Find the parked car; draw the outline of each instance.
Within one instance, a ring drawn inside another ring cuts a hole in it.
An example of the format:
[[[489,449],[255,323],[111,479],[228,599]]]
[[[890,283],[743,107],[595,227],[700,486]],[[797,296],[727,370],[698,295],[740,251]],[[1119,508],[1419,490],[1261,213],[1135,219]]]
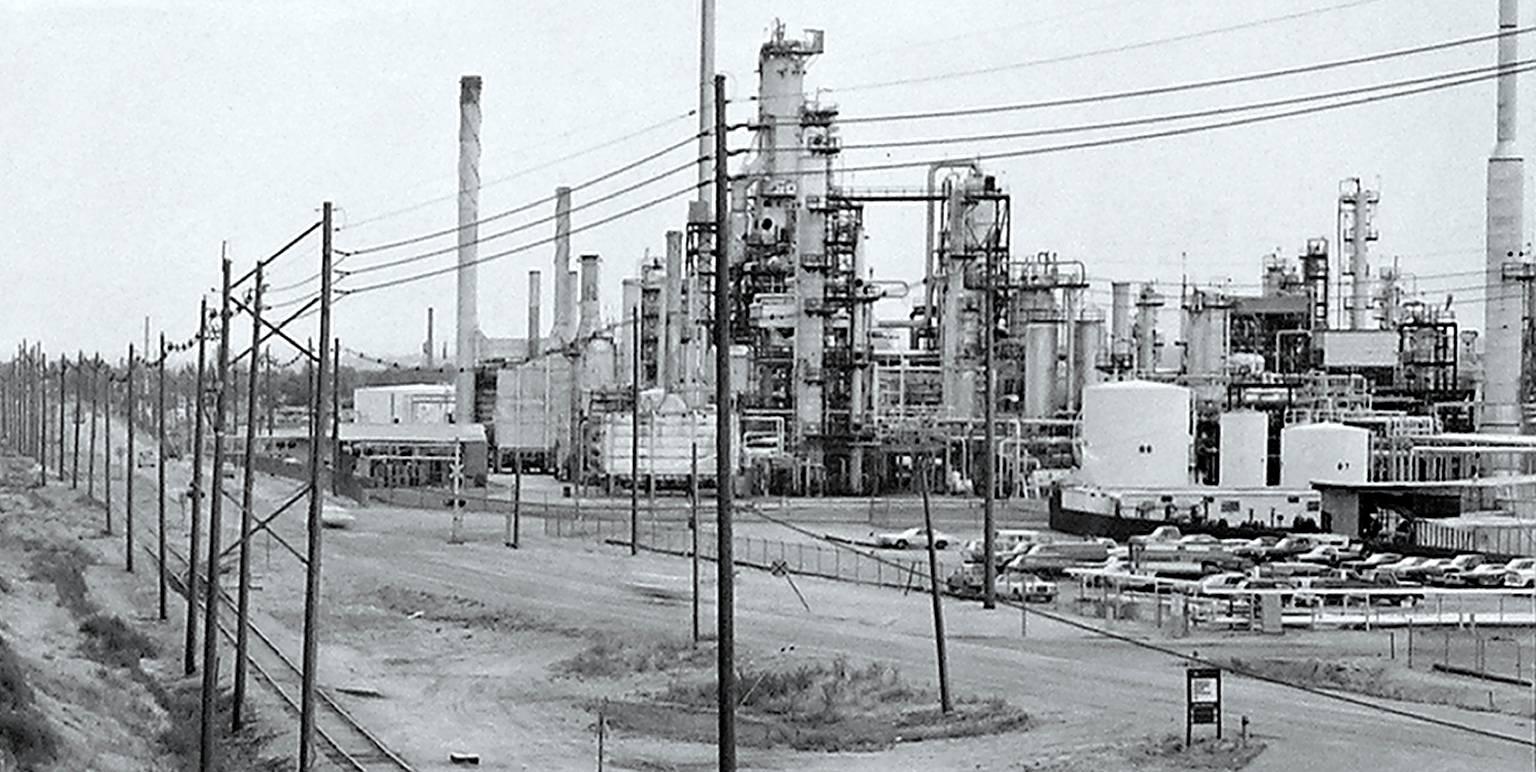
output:
[[[1397,578],[1412,581],[1426,582],[1437,577],[1449,566],[1451,559],[1447,558],[1429,558],[1403,570],[1393,573]]]
[[[1263,536],[1245,540],[1243,544],[1232,547],[1232,551],[1235,555],[1251,559],[1257,559],[1265,557],[1270,549],[1279,541],[1279,537],[1269,536]]]
[[[1236,589],[1251,578],[1247,574],[1232,572],[1223,572],[1203,577],[1193,586],[1196,592],[1203,594],[1213,591]]]
[[[876,547],[897,549],[904,550],[914,546],[927,546],[927,533],[925,528],[914,527],[899,532],[879,533],[870,533]],[[933,533],[933,546],[937,549],[945,549],[951,544],[955,543],[955,538],[936,530]]]
[[[356,522],[357,517],[344,507],[328,502],[322,503],[320,518],[322,527],[329,528],[347,528]]]
[[[1358,572],[1369,571],[1401,560],[1403,556],[1397,553],[1385,552],[1378,552],[1364,558],[1346,561],[1343,567]]]
[[[1299,555],[1295,559],[1302,562],[1316,563],[1326,565],[1337,565],[1344,559],[1338,547],[1330,545],[1318,545]]]
[[[1221,541],[1214,536],[1207,534],[1191,534],[1182,536],[1178,539],[1178,543],[1184,545],[1220,545]]]
[[[1263,557],[1270,560],[1289,560],[1304,553],[1317,546],[1317,542],[1306,536],[1288,536],[1281,539],[1264,552]]]
[[[1053,602],[1057,596],[1058,585],[1029,572],[1006,571],[997,578],[996,591],[999,595],[1029,602]]]
[[[1258,567],[1259,576],[1282,578],[1311,577],[1328,575],[1333,571],[1329,567],[1313,563],[1294,561],[1279,561],[1264,564]]]
[[[1023,553],[1012,558],[1007,564],[1007,570],[1048,574],[1060,574],[1067,568],[1105,562],[1108,558],[1108,550],[1103,544],[1093,541],[1067,542],[1063,541],[1046,544],[1036,544]]]
[[[1363,573],[1364,578],[1370,579],[1383,574],[1400,577],[1408,570],[1430,559],[1420,556],[1407,556],[1395,562],[1378,566],[1368,572]]]
[[[1505,576],[1508,571],[1508,563],[1484,562],[1466,571],[1445,577],[1449,584],[1453,579],[1458,586],[1473,587],[1496,587],[1503,584]]]
[[[1294,598],[1295,582],[1288,578],[1270,576],[1266,577],[1251,577],[1239,583],[1236,589],[1243,591],[1252,590],[1256,591],[1263,590],[1284,590],[1292,592],[1284,592],[1280,594],[1282,605],[1290,605]]]
[[[1453,558],[1437,573],[1432,573],[1426,578],[1432,583],[1450,586],[1463,586],[1462,575],[1487,561],[1482,554],[1467,553],[1459,555]]]
[[[1417,583],[1402,581],[1391,575],[1382,575],[1371,580],[1354,577],[1316,577],[1302,580],[1302,590],[1296,595],[1296,603],[1300,605],[1342,605],[1346,600],[1353,604],[1370,603],[1380,605],[1412,605],[1423,598],[1422,592],[1383,594],[1364,592],[1359,594],[1317,593],[1306,592],[1306,590],[1373,590],[1386,589],[1403,590],[1421,588]]]
[[[1509,562],[1506,566],[1504,585],[1508,587],[1514,587],[1527,588],[1536,587],[1536,558],[1519,558]]]

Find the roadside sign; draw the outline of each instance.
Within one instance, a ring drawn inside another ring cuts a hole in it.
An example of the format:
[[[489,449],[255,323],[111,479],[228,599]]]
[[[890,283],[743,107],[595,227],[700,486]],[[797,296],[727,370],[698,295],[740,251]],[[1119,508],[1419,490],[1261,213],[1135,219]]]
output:
[[[1197,724],[1209,725],[1214,724],[1216,728],[1216,737],[1220,739],[1222,732],[1222,705],[1221,672],[1219,668],[1199,667],[1186,668],[1186,747],[1192,740],[1192,727]]]

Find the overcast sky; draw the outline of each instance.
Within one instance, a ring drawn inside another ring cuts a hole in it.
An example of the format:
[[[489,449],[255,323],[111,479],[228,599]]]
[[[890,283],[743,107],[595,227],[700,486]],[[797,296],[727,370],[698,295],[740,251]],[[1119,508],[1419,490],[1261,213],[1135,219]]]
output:
[[[653,2],[178,2],[0,2],[0,267],[6,277],[0,346],[42,337],[53,351],[83,349],[118,356],[141,335],[144,316],[175,340],[194,329],[198,296],[216,287],[220,242],[227,239],[238,273],[313,222],[324,199],[339,207],[337,247],[354,248],[453,226],[459,77],[484,76],[482,178],[493,180],[681,114],[696,106],[697,2]],[[1296,254],[1307,237],[1332,235],[1339,179],[1359,175],[1382,188],[1377,257],[1395,257],[1431,291],[1455,290],[1464,323],[1481,327],[1476,274],[1482,263],[1485,164],[1493,139],[1493,82],[1267,124],[1114,147],[990,163],[1013,194],[1015,253],[1049,250],[1086,263],[1092,278],[1177,281],[1181,275],[1253,285],[1264,253]],[[903,86],[857,89],[860,84],[1057,58],[1342,4],[1344,0],[1086,0],[1080,3],[893,0],[720,0],[717,62],[737,96],[754,91],[757,49],[777,15],[791,29],[824,28],[827,52],[812,63],[809,84],[829,89],[846,116],[1070,96],[1254,72],[1494,31],[1497,0],[1382,0],[1179,42]],[[1493,64],[1493,42],[1408,59],[1230,88],[1080,107],[911,124],[845,126],[844,142],[1041,128],[1284,97]],[[344,300],[336,308],[337,333],[352,347],[386,356],[415,353],[423,336],[425,307],[438,308],[438,340],[452,340],[452,275]],[[513,208],[692,134],[692,119],[679,119],[612,147],[490,186],[481,193],[482,214]],[[575,237],[572,252],[604,255],[606,309],[618,306],[618,281],[647,252],[662,254],[664,230],[682,226],[687,206],[679,200]],[[545,269],[545,323],[552,319],[551,247],[481,266],[481,327],[492,337],[524,334],[527,269]],[[921,276],[921,209],[876,205],[867,214],[870,264],[883,279]],[[1047,145],[1111,134],[845,154],[845,165]],[[685,174],[572,217],[576,226],[689,183]],[[302,280],[319,265],[316,238],[279,264],[273,285]],[[922,170],[855,175],[854,184],[919,185]],[[398,271],[348,278],[341,287],[453,263],[451,253]],[[483,254],[551,234],[550,225],[481,245]],[[1520,106],[1522,149],[1536,136],[1529,96]],[[633,181],[690,158],[686,150],[624,178]],[[357,260],[358,264],[452,244],[442,240]],[[496,225],[510,225],[547,214],[547,208]]]

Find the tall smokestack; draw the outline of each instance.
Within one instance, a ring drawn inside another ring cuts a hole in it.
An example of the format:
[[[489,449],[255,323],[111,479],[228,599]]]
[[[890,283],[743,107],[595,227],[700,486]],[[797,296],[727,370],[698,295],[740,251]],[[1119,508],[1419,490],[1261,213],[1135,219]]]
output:
[[[581,256],[580,309],[579,325],[576,334],[578,338],[585,339],[595,335],[600,325],[599,298],[600,256],[596,254],[585,254]]]
[[[575,298],[576,282],[567,278],[572,272],[570,262],[570,188],[561,186],[556,189],[554,273],[555,290],[554,323],[553,338],[562,344],[569,343],[576,334]]]
[[[629,324],[635,318],[641,302],[641,279],[625,278],[621,284],[622,292],[621,296],[622,316],[619,322],[622,326],[617,332],[619,356],[618,373],[629,374],[634,366],[635,357],[641,355],[634,345],[635,331]]]
[[[697,111],[699,120],[698,177],[699,185],[697,201],[706,204],[713,210],[714,146],[713,132],[715,123],[714,108],[713,80],[715,73],[714,51],[715,35],[715,0],[701,0],[700,53],[698,82],[699,106]]]
[[[527,352],[530,359],[537,357],[541,354],[541,342],[540,338],[541,320],[541,274],[539,270],[529,270],[529,276],[528,341]]]
[[[425,366],[430,369],[435,367],[434,332],[434,308],[428,306],[426,320],[426,338],[423,348],[423,352],[425,360]]]
[[[662,351],[659,357],[660,369],[660,385],[669,393],[678,393],[683,380],[682,371],[682,332],[687,324],[682,297],[684,235],[682,231],[666,231],[666,249],[664,307],[665,324]]]
[[[1523,159],[1516,153],[1517,76],[1506,69],[1497,80],[1496,143],[1488,162],[1486,215],[1485,338],[1482,432],[1501,434],[1519,433],[1522,429],[1520,404],[1531,374],[1523,372],[1523,330],[1524,284],[1515,277],[1505,279],[1505,264],[1520,261],[1523,232]],[[1518,0],[1500,0],[1499,19],[1498,63],[1501,68],[1513,68],[1518,60]]]
[[[1113,361],[1124,362],[1131,360],[1133,348],[1132,333],[1132,285],[1128,282],[1113,282],[1112,286],[1110,347]]]
[[[478,206],[481,111],[480,107],[481,81],[480,76],[465,76],[461,79],[458,184],[458,259],[457,288],[455,421],[461,425],[472,423],[474,418],[474,368],[477,362],[478,321],[477,316],[477,278],[476,269],[478,229]]]

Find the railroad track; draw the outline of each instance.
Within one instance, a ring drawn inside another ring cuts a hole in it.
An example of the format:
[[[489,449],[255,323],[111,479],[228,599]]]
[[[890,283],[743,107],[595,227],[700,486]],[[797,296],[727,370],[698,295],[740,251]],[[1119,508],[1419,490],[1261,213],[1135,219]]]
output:
[[[316,687],[315,731],[326,757],[341,769],[359,772],[414,772],[414,768],[362,725],[326,691]],[[301,670],[270,638],[252,623],[249,628],[254,645],[248,649],[249,665],[254,674],[271,688],[296,716],[300,713]],[[222,615],[217,627],[232,646],[236,634],[227,621],[237,611],[234,599],[221,586],[218,598],[229,616]],[[181,571],[167,572],[167,581],[179,594],[186,595],[185,576],[187,561],[181,553],[168,546],[167,551],[181,567]],[[153,560],[158,557],[147,542],[143,547]]]

